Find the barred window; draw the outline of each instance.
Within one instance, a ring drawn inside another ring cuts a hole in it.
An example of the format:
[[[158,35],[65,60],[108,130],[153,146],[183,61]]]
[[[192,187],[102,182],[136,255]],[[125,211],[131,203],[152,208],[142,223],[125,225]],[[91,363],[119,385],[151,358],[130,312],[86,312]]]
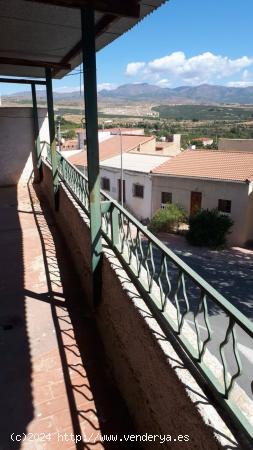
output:
[[[144,186],[139,184],[134,184],[133,187],[133,196],[135,197],[144,198]]]
[[[231,200],[229,200],[219,199],[218,202],[218,210],[222,212],[229,213],[231,212]]]
[[[110,191],[110,179],[108,178],[102,177],[101,180],[101,185],[103,190]]]
[[[168,192],[162,192],[161,195],[161,203],[164,204],[168,203],[172,203],[172,193]]]

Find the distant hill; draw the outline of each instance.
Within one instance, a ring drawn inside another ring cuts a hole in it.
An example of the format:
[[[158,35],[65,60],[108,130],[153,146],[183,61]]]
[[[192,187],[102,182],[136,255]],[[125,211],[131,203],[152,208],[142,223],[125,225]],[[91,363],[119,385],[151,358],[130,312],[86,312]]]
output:
[[[7,95],[2,95],[2,99],[3,101],[10,100],[15,101],[22,102],[22,100],[26,101],[31,100],[31,93],[28,91],[22,91],[24,92],[19,92]],[[80,100],[80,95],[79,91],[74,91],[65,93],[54,92],[54,99],[57,100],[68,101],[75,100]],[[36,91],[37,99],[40,100],[45,101],[46,99],[46,91],[44,90],[38,90]]]
[[[112,98],[126,100],[143,100],[156,101],[161,100],[168,103],[207,103],[211,104],[216,103],[221,103],[225,104],[229,103],[246,104],[253,104],[253,87],[239,88],[205,84],[197,86],[183,86],[175,88],[164,88],[146,83],[139,83],[137,84],[125,84],[113,90],[103,90],[99,92],[100,97],[105,98]]]
[[[197,86],[182,86],[174,88],[163,88],[156,85],[145,83],[135,83],[133,84],[124,84],[112,90],[101,90],[98,95],[99,101],[113,101],[118,102],[127,100],[130,101],[146,101],[160,104],[165,103],[170,104],[174,103],[189,104],[253,104],[253,87],[249,87],[241,88],[204,84]],[[64,93],[54,92],[55,101],[59,103],[66,102],[69,104],[80,102],[80,94],[78,90],[71,92]],[[30,93],[26,91],[8,95],[2,96],[3,102],[10,101],[14,102],[25,103],[31,99]],[[38,100],[45,100],[46,96],[45,91],[38,91],[37,91]]]

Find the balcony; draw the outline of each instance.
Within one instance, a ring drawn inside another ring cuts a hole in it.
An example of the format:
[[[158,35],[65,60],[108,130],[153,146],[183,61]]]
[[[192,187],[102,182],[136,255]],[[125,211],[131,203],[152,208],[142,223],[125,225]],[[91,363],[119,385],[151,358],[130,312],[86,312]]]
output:
[[[100,189],[97,131],[96,78],[95,49],[104,46],[155,8],[143,2],[84,1],[85,7],[78,11],[81,2],[64,0],[55,2],[29,2],[29,31],[27,37],[26,14],[27,2],[22,1],[23,8],[15,5],[22,33],[12,36],[13,53],[23,56],[15,59],[7,46],[0,59],[0,70],[4,75],[29,77],[18,82],[31,84],[33,107],[15,134],[9,117],[0,117],[2,151],[0,181],[8,170],[8,181],[0,182],[1,302],[0,320],[1,346],[0,396],[2,401],[1,444],[4,449],[57,449],[130,448],[171,449],[173,445],[190,449],[250,449],[253,433],[252,373],[237,348],[242,339],[252,348],[253,323],[137,221],[132,215]],[[61,77],[84,60],[88,179],[56,151],[52,78]],[[48,139],[42,139],[42,128],[36,100],[36,84],[46,85],[49,133]],[[66,47],[59,47],[59,54],[55,55],[54,44],[65,35]],[[6,7],[6,23],[0,22],[0,26],[13,25],[13,18]],[[222,325],[221,333],[215,333],[217,318]],[[39,10],[43,15],[43,24],[37,21]],[[33,166],[26,160],[31,152],[33,159]],[[52,11],[57,23],[51,24]],[[44,61],[46,53],[53,59]],[[69,30],[67,25],[72,21],[74,26]],[[162,0],[153,3],[159,7]]]
[[[55,211],[50,145],[42,142],[41,181],[36,183],[26,168],[17,186],[0,188],[1,222],[2,301],[1,314],[2,346],[1,397],[5,413],[3,419],[4,439],[2,443],[8,448],[10,437],[23,440],[10,443],[13,448],[36,448],[24,440],[24,434],[42,439],[43,447],[53,449],[64,445],[68,448],[93,448],[95,443],[100,448],[109,448],[114,444],[101,442],[102,436],[120,436],[153,434],[185,435],[200,448],[209,439],[208,448],[217,448],[216,436],[221,447],[239,448],[237,441],[243,442],[243,448],[247,448],[252,426],[252,399],[246,387],[251,381],[244,369],[237,346],[243,333],[251,346],[252,338],[252,323],[154,236],[119,204],[104,192],[100,193],[102,217],[103,254],[100,292],[100,300],[92,303],[93,281],[91,258],[90,216],[88,179],[65,159],[62,154],[57,153],[57,175],[59,179],[58,207]],[[215,320],[223,315],[224,332],[221,341],[212,331]],[[71,432],[80,442],[71,442]],[[136,448],[144,443],[136,442]]]

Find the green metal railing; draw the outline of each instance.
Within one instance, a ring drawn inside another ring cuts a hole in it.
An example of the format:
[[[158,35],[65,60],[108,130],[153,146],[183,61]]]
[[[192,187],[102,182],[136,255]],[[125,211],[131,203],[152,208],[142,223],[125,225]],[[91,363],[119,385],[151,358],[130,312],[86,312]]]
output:
[[[238,387],[237,379],[243,375],[244,369],[239,353],[236,332],[244,333],[252,347],[253,339],[253,325],[251,321],[150,232],[133,216],[106,193],[101,190],[102,232],[105,239],[121,261],[144,298],[161,327],[181,352],[183,358],[187,357],[191,367],[227,411],[240,429],[245,431],[248,437],[253,438],[252,418],[237,404],[235,399],[239,394],[234,392]],[[89,215],[89,204],[88,179],[58,152],[58,171],[61,179],[87,214]],[[213,336],[211,323],[218,315],[223,318],[223,336],[216,342],[218,358],[213,356],[208,349],[208,344],[212,344],[220,336]],[[253,413],[253,405],[252,398],[247,397],[250,403]],[[225,356],[228,351],[230,356]]]

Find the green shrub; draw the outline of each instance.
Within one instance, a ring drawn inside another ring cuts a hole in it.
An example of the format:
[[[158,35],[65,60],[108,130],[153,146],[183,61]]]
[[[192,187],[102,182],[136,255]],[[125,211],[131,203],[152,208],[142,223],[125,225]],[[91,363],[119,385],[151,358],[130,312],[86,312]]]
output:
[[[166,205],[165,208],[159,209],[154,215],[150,223],[149,228],[151,232],[156,233],[162,231],[169,232],[175,230],[175,228],[178,228],[179,224],[186,220],[186,213],[180,205],[171,203]]]
[[[201,210],[196,213],[189,218],[189,230],[186,235],[186,239],[190,244],[198,246],[207,246],[213,248],[215,248],[226,245],[226,238],[233,224],[233,222],[230,217],[224,214],[220,213],[216,208],[212,210]]]
[[[69,130],[63,133],[65,139],[74,139],[76,136],[76,131],[73,129],[69,129]]]

